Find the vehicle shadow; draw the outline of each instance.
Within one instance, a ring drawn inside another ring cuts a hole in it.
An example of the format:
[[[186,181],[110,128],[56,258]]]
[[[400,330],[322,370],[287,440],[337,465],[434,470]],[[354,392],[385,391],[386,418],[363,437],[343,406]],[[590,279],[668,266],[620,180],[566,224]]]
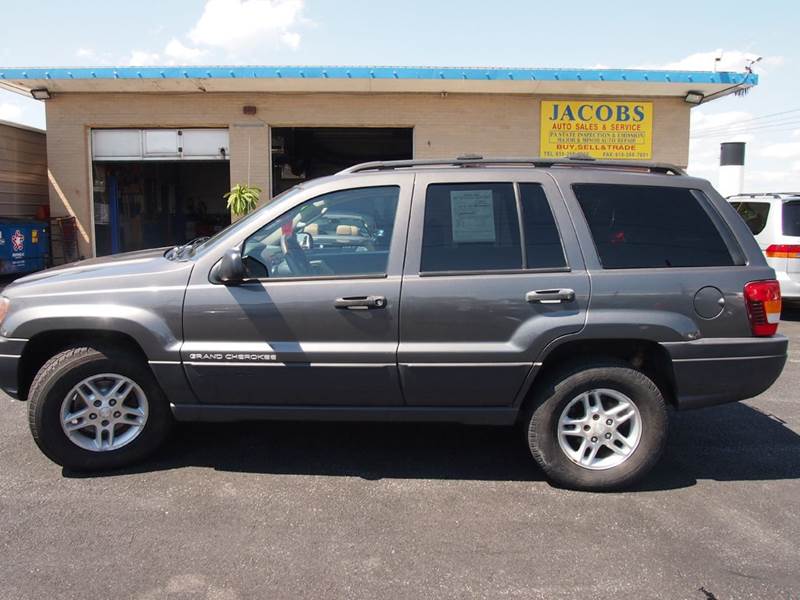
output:
[[[442,424],[269,422],[230,424],[180,424],[170,440],[153,459],[128,469],[96,474],[62,471],[65,477],[100,477],[175,469],[190,466],[206,467],[221,471],[289,475],[351,476],[372,480],[389,479],[451,479],[501,481],[543,481],[544,475],[531,459],[519,430],[507,427],[483,427]],[[703,410],[673,414],[671,431],[665,456],[656,468],[636,489],[641,492],[688,487],[703,479],[724,481],[800,479],[800,436],[775,417],[745,404],[737,403]]]
[[[795,322],[800,321],[800,302],[794,301],[789,301],[783,300],[783,309],[781,315],[781,320]]]

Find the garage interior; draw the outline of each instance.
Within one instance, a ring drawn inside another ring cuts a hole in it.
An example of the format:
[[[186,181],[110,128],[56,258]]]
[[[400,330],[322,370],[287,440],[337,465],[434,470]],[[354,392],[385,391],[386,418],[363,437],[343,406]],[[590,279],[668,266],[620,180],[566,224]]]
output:
[[[229,135],[227,129],[211,128],[164,129],[92,129],[92,166],[95,251],[97,256],[184,243],[193,239],[213,235],[231,222],[224,195],[230,188]]]
[[[98,256],[155,247],[184,243],[197,237],[212,235],[230,223],[230,215],[223,196],[230,188],[230,169],[227,161],[142,161],[138,162],[95,162],[93,167],[96,252]]]
[[[288,128],[278,127],[272,129],[272,192],[274,196],[306,180],[329,175],[360,162],[412,159],[413,155],[413,128],[379,128],[299,127]]]

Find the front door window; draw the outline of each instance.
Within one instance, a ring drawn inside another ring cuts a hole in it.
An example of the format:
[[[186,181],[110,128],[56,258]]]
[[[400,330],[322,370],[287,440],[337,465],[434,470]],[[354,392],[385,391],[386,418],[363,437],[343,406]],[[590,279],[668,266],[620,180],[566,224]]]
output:
[[[251,277],[267,278],[384,276],[386,272],[400,189],[394,185],[343,190],[319,196],[296,207],[251,235],[244,243],[242,256]]]

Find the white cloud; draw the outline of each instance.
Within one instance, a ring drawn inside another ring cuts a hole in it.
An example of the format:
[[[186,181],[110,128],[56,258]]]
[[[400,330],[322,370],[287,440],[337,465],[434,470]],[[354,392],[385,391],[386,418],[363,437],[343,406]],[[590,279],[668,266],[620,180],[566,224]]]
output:
[[[749,112],[737,110],[711,113],[705,112],[700,108],[692,109],[691,116],[691,126],[692,134],[704,130],[710,130],[732,125],[752,118],[752,114]]]
[[[164,54],[172,61],[179,63],[188,64],[195,63],[201,60],[207,54],[205,50],[198,48],[187,47],[177,39],[173,38],[165,47]]]
[[[713,103],[692,109],[691,114],[689,158],[688,170],[690,174],[708,179],[714,185],[718,184],[720,143],[741,141],[747,143],[744,191],[751,192],[780,190],[800,187],[800,129],[787,139],[784,133],[762,127],[770,121],[762,121],[763,115],[738,108],[733,110],[724,110],[724,104]],[[748,61],[758,56],[740,51],[716,51],[696,53],[678,61],[657,65],[644,65],[644,68],[674,70],[710,70],[714,68],[714,58],[721,55],[722,59],[717,65],[717,71],[742,71]],[[783,65],[783,57],[766,57],[756,65],[759,71]],[[748,102],[736,103],[738,106],[747,107],[753,104]]]
[[[207,0],[203,13],[188,35],[189,39],[195,44],[220,48],[230,51],[234,51],[251,46],[266,39],[276,39],[294,49],[300,42],[300,34],[292,30],[300,21],[304,0]]]
[[[159,54],[145,51],[134,50],[127,61],[130,66],[151,66],[161,64],[161,58]]]
[[[0,119],[8,121],[17,122],[21,120],[23,111],[21,107],[11,103],[5,102],[0,103]]]
[[[90,64],[96,66],[114,64],[118,62],[110,53],[98,53],[95,49],[88,47],[81,47],[76,50],[75,55],[79,64]]]
[[[300,34],[294,32],[290,32],[286,31],[281,36],[281,41],[291,48],[293,49],[297,49],[300,43],[301,38]]]
[[[131,66],[150,66],[184,64],[196,64],[202,61],[207,54],[206,50],[198,48],[187,47],[177,39],[173,38],[165,47],[163,53],[153,52],[138,50],[134,50],[126,60],[127,64]]]
[[[792,158],[800,158],[800,142],[786,142],[780,143],[771,144],[763,148],[760,153],[763,156],[769,158],[781,158],[785,159]]]
[[[719,170],[720,142],[742,141],[748,143],[754,141],[755,135],[747,133],[727,133],[725,127],[734,126],[743,121],[752,118],[752,113],[736,110],[712,113],[713,108],[702,109],[695,108],[691,113],[690,136],[690,143],[688,172],[693,175],[706,178],[716,183]]]
[[[132,66],[143,66],[189,64],[200,64],[218,55],[220,50],[227,53],[229,59],[242,61],[242,52],[252,50],[261,44],[270,43],[285,46],[295,51],[301,43],[301,35],[295,28],[301,24],[309,24],[301,15],[305,0],[206,0],[202,14],[186,36],[172,37],[161,52],[145,50],[133,50],[122,62]],[[87,47],[81,47],[75,52],[80,61],[103,65],[121,62]],[[164,27],[153,29],[152,34],[158,34]]]
[[[23,95],[0,89],[0,119],[40,128],[45,128],[45,103]]]
[[[695,53],[676,61],[660,64],[649,64],[639,65],[633,68],[652,70],[675,70],[698,71],[732,71],[741,72],[749,62],[758,58],[758,54],[736,50],[726,50],[718,49],[712,51]],[[754,66],[758,68],[783,65],[785,59],[781,56],[763,57],[763,59]],[[720,60],[716,61],[719,56]]]
[[[716,161],[707,160],[707,161],[690,160],[687,171],[690,175],[707,179],[713,180],[718,172],[718,157]]]
[[[755,170],[745,169],[745,190],[753,192],[764,191],[781,191],[787,188],[796,186],[798,179],[798,173],[788,169],[784,170]]]
[[[746,154],[745,183],[744,191],[753,192],[800,188],[800,142],[770,143],[773,135],[769,132],[691,139],[688,172],[695,176],[706,178],[716,185],[719,177],[719,164],[720,142],[727,141],[747,141]]]

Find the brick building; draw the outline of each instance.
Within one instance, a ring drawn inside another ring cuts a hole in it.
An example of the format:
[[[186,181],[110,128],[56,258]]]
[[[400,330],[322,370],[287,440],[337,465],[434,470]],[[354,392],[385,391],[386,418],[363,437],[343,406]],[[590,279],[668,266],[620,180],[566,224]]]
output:
[[[0,86],[46,101],[48,185],[52,216],[73,215],[77,218],[81,255],[88,256],[170,244],[213,233],[231,221],[222,196],[234,183],[248,183],[262,187],[264,201],[296,183],[367,160],[452,157],[467,153],[504,157],[559,156],[582,153],[601,158],[653,160],[687,166],[690,107],[757,84],[757,77],[751,73],[600,70],[354,67],[107,67],[0,69]]]

